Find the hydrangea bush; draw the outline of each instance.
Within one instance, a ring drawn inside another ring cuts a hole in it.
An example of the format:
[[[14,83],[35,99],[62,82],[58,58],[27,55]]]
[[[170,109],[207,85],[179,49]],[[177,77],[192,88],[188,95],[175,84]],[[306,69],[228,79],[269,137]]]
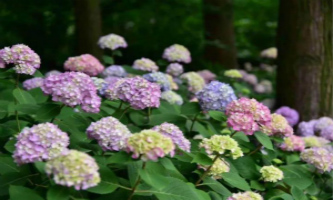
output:
[[[333,150],[331,141],[333,140],[333,120],[326,116],[308,121],[301,121],[297,111],[288,107],[282,107],[277,110],[270,109],[258,99],[253,98],[252,90],[245,91],[243,83],[254,87],[258,82],[257,77],[240,71],[229,71],[219,76],[208,71],[190,72],[179,63],[189,63],[191,59],[190,53],[186,47],[179,45],[172,45],[163,52],[163,58],[170,62],[165,71],[157,72],[159,68],[155,62],[145,58],[135,61],[133,67],[113,65],[105,69],[95,57],[83,56],[69,58],[64,67],[71,72],[48,71],[44,74],[38,71],[40,60],[34,52],[26,46],[15,45],[11,48],[5,47],[0,52],[0,86],[1,153],[0,158],[0,199],[19,200],[23,199],[68,200],[72,199],[167,200],[301,200],[330,200],[332,195]],[[111,34],[100,38],[99,47],[114,50],[128,47],[124,38]],[[24,72],[32,76],[21,76],[17,79],[17,73]],[[270,52],[266,52],[263,57],[271,57]]]

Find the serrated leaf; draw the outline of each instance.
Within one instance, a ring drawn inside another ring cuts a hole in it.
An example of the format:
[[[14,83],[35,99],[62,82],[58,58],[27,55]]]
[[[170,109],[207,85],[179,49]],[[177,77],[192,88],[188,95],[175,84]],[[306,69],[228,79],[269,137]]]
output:
[[[260,132],[255,132],[255,134],[254,134],[257,139],[262,145],[268,149],[273,150],[274,150],[272,142],[269,137],[269,136],[264,133]]]
[[[34,98],[27,92],[18,88],[17,88],[13,90],[13,95],[17,101],[21,104],[36,104],[36,102]]]

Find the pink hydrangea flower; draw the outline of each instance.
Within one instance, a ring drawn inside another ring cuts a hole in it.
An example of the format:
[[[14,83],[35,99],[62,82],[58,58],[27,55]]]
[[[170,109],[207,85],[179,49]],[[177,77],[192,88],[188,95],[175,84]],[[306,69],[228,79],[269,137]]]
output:
[[[258,130],[259,130],[259,128],[257,124],[254,120],[253,116],[251,114],[241,113],[234,113],[228,118],[227,122],[228,126],[233,128],[235,131],[239,131],[243,132],[247,135],[253,135],[254,132]]]
[[[95,76],[104,71],[104,66],[93,56],[89,54],[84,54],[80,56],[72,57],[68,58],[64,65],[65,70],[81,72],[85,73],[91,76]]]
[[[305,148],[305,143],[302,137],[297,136],[293,135],[292,136],[284,138],[284,142],[281,144],[280,148],[285,151],[303,151]]]

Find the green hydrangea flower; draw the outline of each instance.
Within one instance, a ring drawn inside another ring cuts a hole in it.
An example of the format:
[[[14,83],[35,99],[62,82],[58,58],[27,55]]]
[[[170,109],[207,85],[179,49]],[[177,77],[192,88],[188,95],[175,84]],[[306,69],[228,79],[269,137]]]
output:
[[[230,69],[232,70],[227,70],[224,72],[224,76],[226,76],[232,78],[241,78],[243,77],[241,73],[237,70],[235,69]]]
[[[262,174],[262,177],[265,182],[276,182],[283,179],[283,172],[275,166],[271,165],[272,166],[265,166],[260,169],[260,173]]]
[[[222,173],[229,172],[230,170],[229,163],[224,160],[223,158],[218,158],[214,163],[210,169],[208,173],[208,175],[215,179],[221,179],[222,177]],[[208,170],[206,169],[210,166],[200,166],[198,167],[205,169],[203,170]],[[209,156],[213,159],[215,157],[213,156]]]

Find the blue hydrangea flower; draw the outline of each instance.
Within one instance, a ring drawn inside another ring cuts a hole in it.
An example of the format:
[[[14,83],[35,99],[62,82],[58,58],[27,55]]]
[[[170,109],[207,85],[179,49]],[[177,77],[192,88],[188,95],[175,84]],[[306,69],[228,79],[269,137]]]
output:
[[[118,77],[126,77],[127,75],[127,73],[123,67],[118,65],[112,65],[108,67],[102,72],[102,75],[105,77],[113,76]]]
[[[150,82],[157,83],[159,85],[160,85],[162,91],[166,91],[171,90],[171,86],[170,82],[168,78],[165,73],[159,72],[155,72],[147,74],[146,74],[142,76],[142,77]]]

